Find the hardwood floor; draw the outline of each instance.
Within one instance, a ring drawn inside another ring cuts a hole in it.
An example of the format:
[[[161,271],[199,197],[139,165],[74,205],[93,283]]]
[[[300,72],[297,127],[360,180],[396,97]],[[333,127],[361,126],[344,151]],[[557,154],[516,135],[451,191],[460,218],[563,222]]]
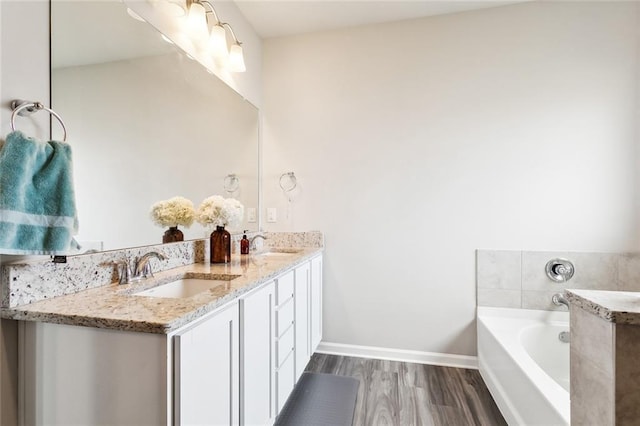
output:
[[[353,426],[456,426],[477,425],[490,426],[507,425],[477,370],[464,369],[400,362],[319,354],[314,354],[306,369],[307,371],[333,374],[353,377],[360,380],[360,384]]]

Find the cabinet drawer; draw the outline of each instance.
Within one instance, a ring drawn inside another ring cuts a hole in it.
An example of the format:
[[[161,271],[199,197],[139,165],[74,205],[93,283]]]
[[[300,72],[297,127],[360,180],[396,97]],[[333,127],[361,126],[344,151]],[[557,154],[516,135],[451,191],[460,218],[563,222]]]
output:
[[[285,362],[287,357],[294,347],[294,339],[295,335],[293,327],[292,327],[287,330],[285,334],[280,337],[277,341],[276,350],[276,365],[279,367]]]
[[[294,319],[294,303],[293,299],[289,299],[284,305],[279,306],[276,312],[276,337],[280,337],[293,323]]]
[[[280,367],[276,373],[276,382],[277,414],[281,411],[286,401],[294,387],[295,376],[294,367],[294,356],[290,355],[284,360],[284,364]]]
[[[282,304],[290,298],[293,297],[294,289],[294,271],[290,271],[277,278],[276,305]]]

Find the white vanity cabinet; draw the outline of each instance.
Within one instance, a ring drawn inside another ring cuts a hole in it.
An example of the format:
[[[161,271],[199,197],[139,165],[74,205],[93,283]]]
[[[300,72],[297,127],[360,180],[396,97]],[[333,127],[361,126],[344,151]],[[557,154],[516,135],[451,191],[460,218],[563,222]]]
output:
[[[239,394],[240,383],[239,332],[239,303],[235,302],[220,312],[174,335],[174,422],[175,426],[192,425],[240,425]]]
[[[311,357],[311,325],[310,321],[311,307],[311,300],[310,273],[311,271],[310,262],[306,262],[295,269],[295,375],[297,381],[302,374]]]
[[[107,424],[138,425],[269,425],[273,423],[321,339],[322,333],[322,255],[300,264],[169,334],[159,334],[37,322],[20,322],[20,410],[24,425],[98,425]]]
[[[322,338],[322,256],[320,255],[296,267],[295,272],[295,372],[296,382],[302,374],[312,355],[315,351]]]
[[[240,302],[241,310],[241,355],[241,362],[243,366],[241,394],[241,410],[242,414],[241,423],[245,425],[259,425],[272,424],[275,417],[273,375],[274,365],[275,283],[271,281],[259,289],[243,297]]]
[[[19,374],[23,398],[20,404],[25,425],[150,425],[239,425],[240,382],[239,301],[234,301],[169,335],[134,332],[35,322],[22,323],[20,352],[23,365]]]
[[[166,335],[120,331],[37,322],[21,322],[19,328],[19,410],[20,424],[25,426],[54,425],[129,425],[152,426],[171,424],[169,402],[171,396],[168,380],[168,360],[171,356]]]
[[[279,276],[276,280],[276,328],[275,332],[276,348],[276,403],[277,413],[281,410],[285,403],[295,384],[295,355],[294,351],[295,341],[295,331],[294,327],[295,317],[294,286],[295,280],[294,271],[291,270]]]
[[[323,325],[322,323],[323,319],[322,311],[323,307],[323,260],[322,255],[318,255],[310,261],[311,272],[310,270],[310,296],[311,346],[311,353],[314,353],[322,339]]]

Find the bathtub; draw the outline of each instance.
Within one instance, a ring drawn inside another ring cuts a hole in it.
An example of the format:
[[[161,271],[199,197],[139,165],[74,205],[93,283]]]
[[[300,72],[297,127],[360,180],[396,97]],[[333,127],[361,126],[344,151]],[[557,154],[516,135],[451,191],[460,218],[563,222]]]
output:
[[[561,331],[569,331],[569,313],[519,309],[478,307],[478,363],[480,372],[500,410],[509,425],[570,425],[569,373],[569,343],[564,343],[559,340],[558,336]]]

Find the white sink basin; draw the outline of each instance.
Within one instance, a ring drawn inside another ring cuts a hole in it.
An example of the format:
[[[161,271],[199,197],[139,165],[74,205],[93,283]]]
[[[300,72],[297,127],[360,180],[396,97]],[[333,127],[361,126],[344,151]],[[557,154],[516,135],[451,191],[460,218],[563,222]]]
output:
[[[269,251],[261,252],[263,253],[257,253],[256,255],[260,256],[273,257],[279,257],[290,256],[294,254],[301,253],[303,249],[288,249],[284,248],[282,249],[269,249]]]
[[[274,257],[281,257],[290,256],[295,253],[276,252],[266,252],[258,254],[259,256]]]
[[[165,284],[160,285],[134,294],[132,295],[141,296],[167,298],[187,298],[219,287],[228,285],[229,280],[214,280],[206,279],[184,278]]]

